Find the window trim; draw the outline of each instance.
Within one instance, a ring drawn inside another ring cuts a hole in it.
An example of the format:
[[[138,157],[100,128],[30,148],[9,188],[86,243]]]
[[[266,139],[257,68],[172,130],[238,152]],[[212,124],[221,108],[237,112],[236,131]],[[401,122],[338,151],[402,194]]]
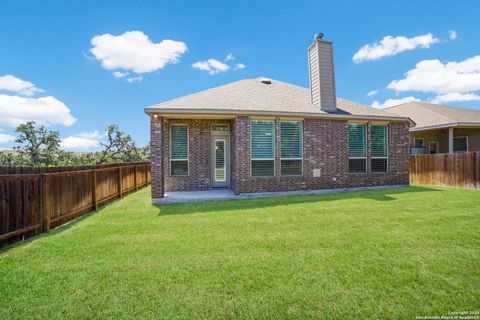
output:
[[[190,158],[189,131],[189,124],[187,123],[171,123],[170,126],[169,147],[169,158],[170,162],[169,175],[173,177],[182,177],[189,176],[190,174],[190,169],[189,165],[190,163],[189,156]],[[187,158],[181,159],[172,159],[172,128],[175,126],[186,126],[187,130]],[[187,174],[183,175],[176,175],[172,174],[172,162],[175,161],[187,161]]]
[[[370,127],[370,143],[372,140],[371,136],[372,132],[372,126],[381,126],[385,127],[386,137],[386,156],[384,157],[374,157],[373,154],[372,150],[370,150],[371,154],[370,161],[370,171],[371,173],[380,174],[388,173],[389,171],[389,128],[388,124],[371,124]],[[375,173],[372,169],[372,159],[386,159],[386,171],[375,171]],[[371,144],[370,145],[370,149],[372,149]]]
[[[295,120],[280,120],[280,171],[280,176],[283,177],[302,177],[304,174],[304,159],[303,161],[304,156],[303,145],[304,140],[303,133],[304,133],[303,128],[303,121]],[[281,156],[282,154],[281,132],[281,126],[282,122],[292,122],[299,123],[300,125],[300,135],[301,139],[300,144],[301,157],[299,158],[284,158]],[[282,175],[281,173],[282,165],[282,161],[285,160],[300,160],[301,162],[301,173],[298,175]]]
[[[250,177],[255,178],[271,178],[276,176],[276,125],[276,121],[273,119],[263,119],[257,118],[259,119],[250,119],[249,123],[250,129],[249,127],[250,139]],[[253,150],[252,146],[253,138],[252,129],[253,127],[251,123],[255,121],[268,121],[273,122],[273,142],[272,140],[273,148],[273,158],[253,158]],[[253,167],[252,165],[253,161],[273,161],[273,175],[269,176],[253,176]]]
[[[416,148],[425,148],[425,139],[422,137],[414,137],[413,140],[413,147]],[[416,147],[416,140],[422,140],[422,142],[421,147]]]
[[[360,159],[365,160],[365,171],[363,172],[350,172],[350,164],[348,168],[349,174],[358,175],[366,175],[368,172],[368,162],[367,158],[368,152],[367,148],[368,144],[368,124],[363,122],[351,122],[347,124],[349,125],[347,126],[354,125],[361,125],[365,127],[365,137],[364,142],[365,156],[363,157],[351,157],[349,151],[350,147],[349,143],[350,143],[349,139],[348,126],[347,129],[347,140],[348,156],[348,160],[353,159]]]
[[[468,136],[464,135],[466,136],[454,136],[453,139],[452,143],[453,143],[452,149],[454,153],[467,152],[469,152],[469,141]],[[455,151],[454,148],[454,140],[458,138],[465,138],[466,140],[466,150],[464,151]]]

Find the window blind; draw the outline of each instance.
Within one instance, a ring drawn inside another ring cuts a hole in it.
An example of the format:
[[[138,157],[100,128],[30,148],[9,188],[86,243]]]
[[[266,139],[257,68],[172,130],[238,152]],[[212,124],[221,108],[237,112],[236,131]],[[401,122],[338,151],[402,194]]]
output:
[[[349,173],[366,173],[366,124],[348,124],[348,139],[349,161]]]
[[[281,131],[281,176],[295,176],[302,175],[302,171],[303,145],[302,146],[303,138],[302,121],[282,121],[280,125]]]
[[[181,176],[188,175],[188,124],[171,124],[170,141],[170,164],[171,172],[170,172],[172,176]]]
[[[275,151],[275,122],[272,120],[251,120],[251,172],[252,176],[274,176],[274,171],[275,163],[274,165]]]

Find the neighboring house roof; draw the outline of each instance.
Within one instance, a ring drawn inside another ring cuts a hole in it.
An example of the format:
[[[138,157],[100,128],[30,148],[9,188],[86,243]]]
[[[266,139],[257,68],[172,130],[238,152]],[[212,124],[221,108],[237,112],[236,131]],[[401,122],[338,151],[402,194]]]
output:
[[[277,115],[316,116],[331,118],[367,118],[409,121],[409,119],[381,110],[362,105],[345,99],[337,98],[337,111],[331,113],[323,111],[318,107],[311,104],[309,89],[275,80],[271,80],[270,85],[262,82],[265,78],[247,79],[238,81],[168,101],[145,108],[145,113],[192,113],[197,114],[201,113],[214,114],[244,114]]]
[[[416,123],[416,127],[409,129],[412,131],[418,131],[437,128],[443,128],[461,126],[480,126],[480,111],[456,107],[440,105],[417,101],[402,104],[384,109],[391,113],[401,116],[409,117]]]

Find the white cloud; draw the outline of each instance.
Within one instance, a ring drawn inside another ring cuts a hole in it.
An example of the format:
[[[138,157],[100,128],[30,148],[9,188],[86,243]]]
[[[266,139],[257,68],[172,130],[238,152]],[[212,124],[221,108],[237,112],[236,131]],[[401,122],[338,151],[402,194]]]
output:
[[[420,101],[420,100],[412,96],[408,96],[410,97],[406,97],[398,99],[388,99],[383,103],[382,104],[377,101],[374,101],[371,106],[374,108],[376,108],[381,109],[390,107],[404,103],[415,101]]]
[[[123,78],[128,75],[128,72],[115,71],[112,73],[115,78]]]
[[[92,47],[90,51],[95,58],[100,61],[103,67],[108,70],[122,70],[131,71],[140,74],[147,73],[163,69],[168,64],[173,64],[178,62],[182,54],[187,51],[187,47],[184,42],[171,40],[167,39],[157,43],[151,41],[147,35],[140,31],[128,31],[120,35],[104,34],[95,36],[91,40]]]
[[[437,96],[432,99],[431,100],[432,103],[436,103],[440,104],[454,101],[458,102],[471,101],[479,101],[480,99],[480,95],[473,93],[466,93],[452,92],[454,93],[449,93]]]
[[[11,135],[2,133],[0,133],[0,144],[4,144],[9,142],[13,142],[15,139],[15,137]]]
[[[71,114],[69,108],[62,102],[51,96],[36,98],[30,98],[0,94],[0,125],[15,127],[27,121],[34,121],[40,124],[49,125],[59,124],[67,126],[72,125],[76,120]]]
[[[373,90],[369,92],[368,92],[366,96],[369,97],[370,97],[374,96],[378,94],[378,90]]]
[[[377,60],[388,56],[392,56],[402,52],[415,49],[419,47],[422,48],[429,48],[431,44],[440,43],[439,39],[435,37],[430,33],[427,34],[408,38],[404,36],[385,36],[380,42],[365,45],[358,50],[353,57],[353,62],[358,63],[369,60]]]
[[[452,30],[451,30],[449,31],[448,32],[450,41],[451,40],[455,40],[457,38],[457,34],[456,31]]]
[[[61,141],[60,146],[64,149],[70,150],[85,151],[89,151],[99,147],[101,139],[105,137],[105,134],[100,134],[97,130],[92,132],[84,132],[77,135],[67,137]]]
[[[239,63],[235,66],[234,70],[241,70],[245,68],[246,67],[243,63]]]
[[[139,82],[143,80],[143,76],[142,75],[138,75],[140,76],[130,77],[126,79],[129,83],[138,82]]]
[[[236,58],[232,55],[234,54],[229,53],[231,54],[228,54],[224,60],[225,61],[230,61],[235,59]]]
[[[387,88],[400,92],[410,91],[427,92],[432,92],[438,94],[442,94],[458,92],[460,93],[471,92],[476,90],[480,90],[480,55],[478,55],[459,62],[451,62],[443,63],[437,59],[431,60],[424,60],[417,63],[414,69],[407,71],[403,79],[392,81]]]
[[[217,74],[221,72],[224,72],[230,69],[230,66],[219,61],[215,59],[207,59],[209,60],[195,62],[192,66],[194,68],[200,70],[207,71],[211,75]]]
[[[12,75],[5,75],[0,77],[0,90],[4,90],[14,92],[26,96],[32,96],[38,92],[44,92],[44,90],[36,87],[33,83],[18,78]]]

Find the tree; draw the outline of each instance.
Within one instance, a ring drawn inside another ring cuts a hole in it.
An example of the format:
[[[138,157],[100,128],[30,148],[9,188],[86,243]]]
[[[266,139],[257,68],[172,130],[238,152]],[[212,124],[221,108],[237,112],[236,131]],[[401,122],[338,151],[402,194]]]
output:
[[[133,156],[135,152],[136,147],[134,142],[130,135],[126,135],[123,131],[120,131],[118,125],[112,124],[107,127],[107,141],[99,143],[103,146],[103,150],[100,152],[100,156],[96,164],[101,164],[115,162],[128,162]]]
[[[60,145],[59,131],[49,131],[43,126],[37,127],[35,121],[31,121],[20,125],[15,130],[20,134],[15,141],[19,145],[14,147],[14,149],[18,150],[20,155],[27,157],[33,166],[44,166],[55,165],[60,153],[59,145]]]

